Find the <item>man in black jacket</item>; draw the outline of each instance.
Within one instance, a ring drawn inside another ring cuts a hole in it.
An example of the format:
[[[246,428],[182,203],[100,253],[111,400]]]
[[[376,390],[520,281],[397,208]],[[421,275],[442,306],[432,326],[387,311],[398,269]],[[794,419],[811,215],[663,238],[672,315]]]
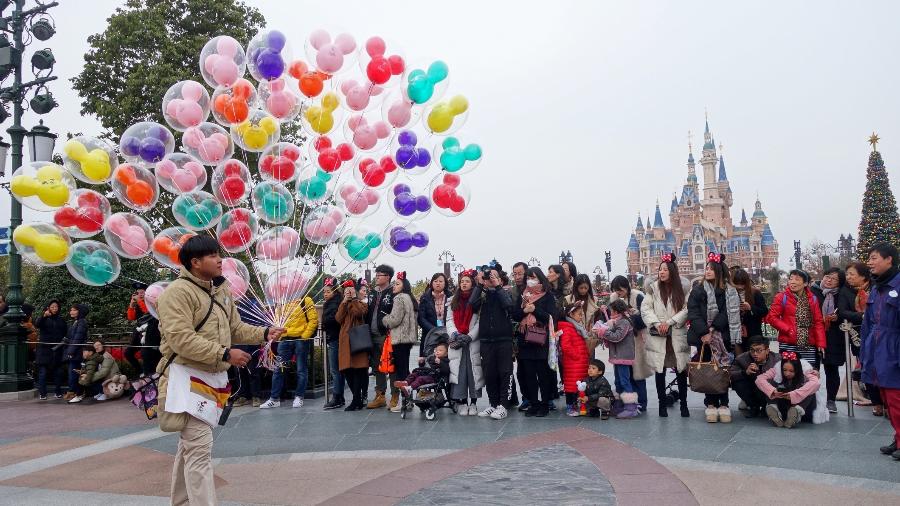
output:
[[[755,381],[758,375],[763,373],[775,366],[781,360],[777,354],[769,350],[768,342],[762,336],[756,335],[749,339],[749,351],[738,355],[730,367],[731,381],[731,386],[748,407],[744,417],[753,418],[760,417],[768,401],[767,397],[756,386]]]
[[[500,266],[496,266],[486,273],[480,271],[475,277],[480,289],[479,298],[474,309],[479,315],[479,330],[478,335],[481,345],[482,367],[490,405],[479,413],[480,417],[489,417],[500,420],[507,416],[507,411],[503,404],[509,386],[513,368],[512,360],[513,350],[513,333],[510,315],[513,304],[512,296],[503,286]]]
[[[63,352],[60,345],[46,344],[39,344],[36,350],[36,358],[35,362],[38,368],[38,387],[40,400],[47,400],[47,374],[53,374],[57,400],[63,398],[62,389],[65,379],[65,371],[63,367]],[[67,325],[60,315],[60,302],[54,299],[49,302],[41,316],[35,321],[35,326],[39,331],[39,343],[60,343],[65,339],[67,332]]]
[[[324,296],[321,325],[326,337],[327,357],[332,384],[332,398],[324,406],[325,411],[338,408],[345,406],[344,391],[344,379],[339,370],[339,342],[340,325],[335,318],[342,298],[336,293],[337,282],[333,277],[325,280],[323,292]]]
[[[391,312],[393,301],[393,296],[391,286],[391,280],[394,274],[394,268],[388,265],[383,264],[376,267],[375,276],[368,297],[368,312],[366,318],[366,322],[370,327],[373,343],[373,347],[370,356],[370,363],[376,379],[376,397],[367,405],[367,409],[377,409],[387,405],[385,396],[388,380],[388,375],[378,372],[378,367],[380,360],[382,349],[388,330],[383,323],[383,317]],[[396,389],[392,389],[392,403],[396,403],[399,398]]]

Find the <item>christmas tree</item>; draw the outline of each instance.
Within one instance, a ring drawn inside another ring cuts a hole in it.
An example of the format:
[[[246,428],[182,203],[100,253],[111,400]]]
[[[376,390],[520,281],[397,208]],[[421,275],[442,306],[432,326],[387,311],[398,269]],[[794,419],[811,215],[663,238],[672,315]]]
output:
[[[877,149],[878,136],[873,133],[869,140],[873,148],[869,158],[867,173],[867,183],[863,198],[862,214],[858,232],[858,241],[857,250],[861,261],[867,261],[870,247],[880,242],[887,242],[900,247],[900,224],[895,197],[891,191],[887,173],[881,156]]]

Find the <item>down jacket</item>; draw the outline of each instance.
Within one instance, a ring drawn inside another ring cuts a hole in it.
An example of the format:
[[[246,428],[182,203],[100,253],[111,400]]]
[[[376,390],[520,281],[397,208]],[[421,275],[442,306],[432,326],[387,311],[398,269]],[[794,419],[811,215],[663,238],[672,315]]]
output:
[[[671,298],[664,304],[660,294],[658,279],[645,285],[646,293],[640,309],[643,321],[651,329],[664,322],[670,325],[671,344],[674,352],[678,372],[684,371],[690,359],[690,346],[688,345],[686,324],[688,315],[687,302],[689,290],[689,285],[684,280],[681,287],[685,294],[683,307],[677,313],[673,306]],[[645,359],[648,366],[656,373],[665,373],[666,344],[667,338],[663,336],[656,336],[650,335],[648,330],[645,343]]]
[[[562,333],[559,338],[560,350],[560,361],[562,365],[562,379],[565,393],[574,393],[578,392],[576,383],[586,378],[588,365],[588,355],[585,340],[578,332],[575,325],[567,321],[562,321],[557,324],[557,330]]]
[[[117,362],[110,353],[105,352],[101,355],[96,353],[89,359],[85,363],[84,373],[80,375],[79,382],[82,386],[88,386],[112,377],[120,373]]]
[[[796,320],[797,297],[788,289],[775,295],[765,321],[778,331],[778,342],[790,345],[797,345]],[[812,324],[809,329],[808,340],[808,346],[826,348],[826,341],[823,320],[819,304],[813,292],[807,288],[806,293],[809,303],[812,319]]]
[[[392,308],[390,313],[384,316],[383,321],[384,326],[389,329],[389,333],[391,337],[391,344],[395,345],[400,344],[415,344],[418,339],[418,329],[416,321],[416,313],[411,296],[406,293],[401,293],[394,296]]]
[[[462,354],[465,350],[468,350],[474,378],[475,382],[475,389],[481,389],[484,385],[484,378],[480,350],[479,327],[479,315],[476,311],[472,316],[470,321],[468,334],[471,338],[471,342],[468,345],[458,349],[448,348],[448,357],[450,361],[450,382],[457,385]],[[448,336],[452,337],[459,333],[453,315],[452,306],[449,300],[446,309],[446,328]]]
[[[284,326],[286,331],[281,339],[309,339],[315,336],[318,329],[318,314],[313,301],[310,297],[306,296],[301,299],[295,300],[287,303],[283,309],[283,314],[288,315]]]

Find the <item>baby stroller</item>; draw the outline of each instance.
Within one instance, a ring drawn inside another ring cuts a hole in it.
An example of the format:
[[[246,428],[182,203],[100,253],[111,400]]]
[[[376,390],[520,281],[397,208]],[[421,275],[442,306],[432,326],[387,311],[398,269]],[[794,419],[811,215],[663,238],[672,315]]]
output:
[[[449,380],[441,376],[436,383],[424,384],[409,395],[401,394],[400,419],[405,419],[408,412],[413,411],[416,406],[424,413],[426,420],[431,421],[435,420],[437,411],[442,408],[448,408],[456,414],[455,404],[449,398]],[[448,339],[445,329],[440,327],[432,330],[422,339],[421,350],[421,356],[426,357],[431,355],[434,351],[435,346],[439,343],[446,343]]]
[[[680,399],[680,392],[677,386],[677,378],[673,378],[666,386],[664,399],[667,407],[673,407],[676,402]],[[675,368],[666,370],[673,372],[677,372]]]

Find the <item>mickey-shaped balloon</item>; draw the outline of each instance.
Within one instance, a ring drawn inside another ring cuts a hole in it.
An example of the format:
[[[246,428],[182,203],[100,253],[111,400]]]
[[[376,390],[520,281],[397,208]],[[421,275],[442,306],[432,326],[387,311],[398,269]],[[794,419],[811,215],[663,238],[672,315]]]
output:
[[[163,160],[156,164],[155,172],[159,185],[171,193],[177,195],[194,191],[204,187],[207,181],[207,173],[202,163],[189,154],[176,152],[166,156]]]
[[[263,288],[267,303],[275,306],[277,312],[284,307],[285,303],[302,298],[306,292],[311,280],[310,277],[303,273],[301,268],[294,266],[280,269],[267,276],[263,284]]]
[[[304,218],[303,229],[304,236],[307,241],[317,245],[327,245],[333,242],[339,236],[346,221],[343,213],[337,207],[329,205],[322,205],[314,209]]]
[[[332,180],[332,174],[314,168],[313,170],[305,170],[297,185],[297,194],[301,201],[309,205],[316,205],[327,199],[330,194],[329,184]]]
[[[77,189],[73,194],[68,204],[54,213],[54,223],[64,229],[73,238],[84,238],[92,236],[100,232],[106,219],[110,214],[110,204],[106,197],[95,191],[87,189]]]
[[[366,52],[370,58],[365,67],[366,75],[371,82],[377,85],[384,85],[393,77],[402,75],[405,69],[405,63],[403,57],[398,54],[385,56],[386,48],[386,43],[381,37],[373,36],[367,40],[365,44]]]
[[[244,297],[250,285],[250,276],[249,271],[244,263],[235,258],[224,258],[222,261],[222,276],[228,281],[231,295],[236,299]]]
[[[314,151],[313,155],[319,168],[329,173],[333,173],[340,169],[343,163],[352,160],[354,156],[354,150],[351,144],[344,142],[334,146],[331,139],[327,136],[319,136],[311,145]]]
[[[301,240],[299,235],[296,230],[286,226],[277,226],[271,228],[261,235],[257,241],[256,246],[256,255],[259,260],[268,263],[275,263],[284,262],[296,256],[300,246]]]
[[[295,204],[291,194],[285,186],[279,183],[267,181],[263,181],[254,188],[252,192],[252,203],[254,211],[260,219],[269,223],[284,223],[290,219],[294,213]]]
[[[111,176],[112,170],[118,163],[117,156],[115,150],[107,141],[91,137],[77,136],[67,141],[63,148],[63,165],[78,179],[89,184],[99,184],[107,182]]]
[[[39,211],[50,211],[60,208],[68,202],[71,192],[75,190],[76,184],[74,178],[59,165],[49,162],[31,162],[21,166],[14,172],[10,182],[10,190],[14,197],[24,206]]]
[[[214,119],[220,124],[227,127],[235,126],[248,120],[251,110],[256,106],[258,98],[256,90],[250,82],[245,79],[239,79],[231,88],[220,87],[215,90],[212,97],[212,111]]]
[[[407,77],[407,96],[416,104],[425,104],[440,97],[441,94],[446,86],[449,69],[447,64],[439,60],[432,63],[426,72],[420,69],[415,69],[410,72]]]
[[[380,198],[378,193],[367,186],[359,187],[352,182],[347,182],[342,185],[339,192],[340,199],[339,202],[346,212],[355,217],[363,217],[368,216],[375,212],[379,206],[380,202]]]
[[[170,281],[160,281],[150,284],[145,291],[144,298],[148,311],[153,317],[158,319],[159,315],[156,309],[157,307],[159,297],[169,285]]]
[[[458,138],[452,136],[446,138],[435,150],[436,157],[438,158],[442,169],[448,172],[461,174],[472,171],[480,163],[482,156],[482,150],[479,144],[468,144],[464,147],[462,147]]]
[[[220,203],[232,207],[236,206],[242,203],[249,195],[251,176],[249,169],[239,160],[231,159],[225,161],[216,168],[213,173],[211,186],[213,190],[213,194]]]
[[[75,279],[84,284],[91,286],[105,286],[119,277],[121,266],[118,256],[106,244],[95,241],[79,241],[72,246],[70,258],[66,263],[67,269]]]
[[[246,60],[245,53],[238,41],[231,37],[223,35],[215,37],[206,43],[201,51],[200,58],[200,68],[202,76],[208,85],[214,88],[219,87],[229,87],[234,85],[244,72],[246,68]]]
[[[259,173],[264,180],[270,180],[285,184],[294,181],[299,175],[303,160],[301,156],[301,149],[294,144],[286,142],[280,142],[268,147],[261,155],[259,161]]]
[[[210,111],[210,96],[207,90],[200,84],[194,81],[187,80],[178,82],[168,89],[163,98],[162,110],[165,121],[172,128],[178,131],[183,131],[190,127],[198,126],[208,118]]]
[[[152,251],[154,259],[162,264],[174,269],[181,269],[181,264],[179,258],[179,253],[183,245],[192,237],[196,236],[196,233],[182,227],[170,227],[160,232],[156,237],[152,239]]]
[[[432,160],[430,151],[422,147],[417,147],[418,139],[415,133],[410,130],[402,130],[397,137],[397,142],[398,146],[394,152],[394,158],[396,162],[401,168],[405,169],[407,174],[415,175],[424,173],[430,165]]]
[[[389,251],[399,256],[407,257],[416,255],[424,251],[429,243],[429,237],[427,233],[418,229],[415,225],[407,225],[403,226],[395,226],[385,233],[385,242]]]
[[[419,120],[425,106],[413,103],[408,96],[405,86],[400,88],[390,93],[384,100],[382,107],[382,116],[393,128],[412,128]]]
[[[383,242],[378,232],[364,226],[360,226],[344,234],[338,243],[340,252],[344,258],[351,262],[363,262],[368,261],[376,257],[381,250]]]
[[[195,192],[183,194],[175,199],[172,206],[174,216],[179,224],[191,230],[198,231],[205,230],[216,225],[222,217],[223,211],[221,206],[212,195],[204,191],[195,191]]]
[[[189,127],[184,133],[182,140],[184,151],[198,159],[205,165],[216,165],[231,157],[234,152],[232,141],[227,131],[222,127],[213,123],[208,122],[195,126]]]
[[[120,152],[128,162],[147,168],[162,160],[164,156],[174,151],[175,143],[174,137],[170,131],[162,125],[152,122],[139,122],[126,129],[120,140]]]
[[[344,67],[346,60],[350,60],[350,55],[355,55],[356,45],[355,39],[350,34],[342,33],[336,36],[333,41],[329,33],[321,28],[312,32],[307,41],[307,54],[311,60],[315,60],[317,68],[321,71],[330,74],[338,73]]]
[[[294,92],[289,90],[285,78],[279,78],[271,81],[263,81],[259,84],[258,95],[264,109],[281,122],[288,122],[293,120],[299,114],[301,107],[300,99]]]
[[[367,83],[360,83],[353,79],[349,79],[341,83],[340,89],[344,97],[344,105],[349,109],[357,112],[366,110],[371,105],[375,105],[375,102],[370,99],[376,97],[382,94],[384,88]]]
[[[413,219],[419,219],[427,216],[431,209],[431,202],[427,195],[416,195],[408,184],[395,184],[392,190],[393,196],[393,209],[397,215],[404,218]]]
[[[306,108],[302,116],[302,124],[307,131],[312,134],[325,135],[331,132],[337,126],[336,113],[340,103],[338,96],[333,91],[323,94],[321,99]]]
[[[363,115],[358,114],[350,117],[347,122],[347,127],[350,133],[346,136],[351,138],[351,140],[355,147],[363,151],[371,151],[383,145],[383,141],[389,137],[390,133],[390,126],[383,121],[378,120],[370,123]]]
[[[287,66],[287,62],[291,60],[291,52],[285,36],[280,30],[262,30],[249,42],[247,52],[249,73],[258,81],[271,81],[277,79],[283,75]]]
[[[45,223],[34,223],[17,226],[12,237],[17,249],[25,260],[35,265],[42,266],[59,266],[64,264],[69,257],[71,242],[66,233],[56,225]]]
[[[360,161],[355,172],[356,179],[367,186],[375,188],[382,188],[391,182],[396,175],[397,166],[391,156],[384,156],[378,161],[372,158],[365,158]]]
[[[298,80],[298,87],[302,94],[308,98],[313,98],[319,95],[324,89],[324,82],[332,77],[328,74],[322,72],[310,69],[306,62],[299,60],[295,60],[289,68],[289,72],[292,77]]]
[[[438,212],[450,216],[456,216],[460,214],[467,208],[469,200],[469,190],[467,186],[463,185],[458,175],[449,173],[445,173],[442,179],[434,185],[431,193],[432,197],[432,201]]]
[[[280,135],[280,126],[278,121],[271,115],[258,109],[251,112],[248,120],[232,127],[231,132],[234,143],[246,151],[257,152],[261,152],[268,146],[277,141]]]
[[[128,207],[137,211],[145,212],[149,210],[155,205],[159,195],[159,189],[157,180],[154,174],[146,168],[126,163],[118,166],[113,173],[112,184],[113,190],[120,202]]]
[[[150,253],[150,245],[153,240],[152,232],[148,223],[140,217],[130,213],[120,212],[109,216],[103,226],[105,241],[119,256],[132,259],[139,259]]]
[[[255,215],[247,209],[241,208],[236,208],[225,213],[221,220],[217,226],[216,233],[220,243],[225,251],[232,254],[238,253],[246,250],[255,241],[258,230],[258,221]]]
[[[469,106],[468,101],[463,95],[456,95],[448,100],[442,101],[432,106],[430,110],[426,111],[426,125],[430,132],[436,135],[444,135],[449,134],[458,129],[464,124]]]

